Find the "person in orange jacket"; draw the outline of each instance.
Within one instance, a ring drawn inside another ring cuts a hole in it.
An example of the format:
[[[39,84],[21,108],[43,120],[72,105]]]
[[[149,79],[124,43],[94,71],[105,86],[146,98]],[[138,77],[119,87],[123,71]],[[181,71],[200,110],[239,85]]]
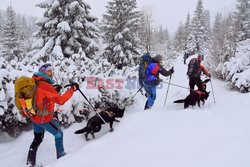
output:
[[[201,73],[203,73],[210,78],[211,78],[211,75],[201,63],[202,59],[201,55],[199,54],[197,58],[198,66],[200,66],[196,69],[194,68],[191,69],[191,71],[194,69],[196,70],[193,72],[190,72],[191,73],[187,75],[189,76],[189,81],[190,91],[191,93],[194,89],[195,85],[197,86],[199,90],[203,90],[202,87]],[[188,73],[189,73],[189,71],[188,69]]]
[[[38,72],[33,75],[33,78],[36,82],[36,91],[35,98],[36,110],[36,114],[31,117],[34,133],[34,138],[29,150],[28,155],[27,162],[26,164],[30,166],[36,166],[36,156],[37,150],[42,141],[44,136],[44,132],[47,131],[52,134],[55,138],[55,143],[57,154],[57,159],[65,155],[63,144],[63,133],[60,127],[58,122],[54,119],[53,120],[53,115],[55,104],[63,105],[67,101],[71,98],[73,94],[78,88],[78,84],[73,84],[70,89],[67,90],[63,95],[59,95],[59,94],[53,86],[54,81],[53,80],[53,70],[51,64],[45,64],[40,67]]]

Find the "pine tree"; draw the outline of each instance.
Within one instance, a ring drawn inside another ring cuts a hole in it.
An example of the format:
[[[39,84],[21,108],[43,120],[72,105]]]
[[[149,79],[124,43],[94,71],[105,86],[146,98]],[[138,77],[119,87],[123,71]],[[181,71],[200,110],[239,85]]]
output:
[[[216,69],[216,68],[221,61],[220,58],[221,55],[222,57],[222,48],[224,44],[224,35],[223,31],[222,31],[224,27],[223,26],[223,19],[221,13],[217,13],[216,17],[215,18],[214,25],[212,29],[211,44],[210,49],[211,55],[209,57],[209,67],[212,69]]]
[[[175,34],[174,39],[174,46],[177,51],[181,51],[185,50],[185,40],[184,42],[185,38],[185,32],[184,27],[182,21],[181,23],[180,21],[179,26]]]
[[[198,0],[198,1],[191,24],[191,32],[188,38],[188,47],[187,49],[189,53],[193,53],[198,50],[198,49],[203,50],[206,48],[206,43],[208,42],[209,38],[208,33],[209,35],[208,30],[206,27],[207,26],[206,23],[205,11],[203,6],[203,2],[202,0]]]
[[[7,7],[6,16],[5,23],[4,21],[3,33],[3,37],[4,55],[6,60],[9,61],[13,59],[17,58],[17,57],[19,50],[18,48],[19,44],[19,36],[16,21],[16,15],[11,5]]]
[[[245,40],[247,36],[247,29],[249,20],[248,11],[249,11],[248,7],[250,2],[248,1],[250,0],[237,0],[235,16],[235,25],[237,33],[237,40],[240,41]]]
[[[247,31],[247,37],[250,38],[250,0],[248,0],[247,8],[246,17],[246,26],[247,28],[246,27]]]
[[[2,20],[4,20],[2,15],[2,11],[0,9],[0,37],[2,34],[4,21]]]
[[[186,49],[187,51],[188,40],[189,35],[190,37],[191,30],[190,23],[191,25],[190,20],[190,14],[188,13],[184,27],[184,42],[185,50],[187,53]]]
[[[216,16],[213,28],[212,27],[211,43],[209,51],[210,51],[210,54],[207,61],[206,60],[207,64],[213,73],[214,72],[218,77],[222,77],[222,72],[223,66],[225,62],[229,61],[229,59],[235,55],[237,32],[234,25],[234,18],[232,14],[231,13],[224,17],[219,13]]]
[[[35,51],[36,53],[32,58],[32,63],[36,62],[40,63],[42,62],[51,61],[55,69],[55,77],[59,84],[64,84],[70,80],[80,81],[82,77],[80,73],[85,71],[87,64],[91,63],[92,58],[93,59],[96,52],[99,48],[98,39],[99,41],[99,31],[95,24],[97,18],[91,15],[90,14],[90,6],[82,0],[53,0],[51,1],[46,1],[38,4],[39,7],[45,9],[44,15],[44,19],[38,22],[38,31],[34,33],[37,40],[33,45],[34,50],[29,55],[33,55]]]
[[[147,52],[151,51],[154,42],[153,41],[153,27],[152,23],[153,23],[152,13],[150,9],[146,9],[144,10],[143,10],[141,15],[140,22],[140,28],[139,32],[140,40],[140,44],[142,48],[143,52]]]
[[[106,47],[104,55],[112,65],[113,63],[117,69],[123,69],[123,67],[131,66],[135,66],[137,57],[138,59],[139,50],[138,52],[139,47],[138,32],[139,30],[140,12],[136,11],[137,7],[136,0],[113,0],[108,2],[107,11],[105,15],[104,13],[103,20],[103,28],[104,32],[105,40],[108,46]]]
[[[210,17],[210,13],[209,10],[205,10],[205,25],[206,33],[208,34],[206,34],[208,38],[209,41],[209,38],[211,34],[210,35],[211,31]]]

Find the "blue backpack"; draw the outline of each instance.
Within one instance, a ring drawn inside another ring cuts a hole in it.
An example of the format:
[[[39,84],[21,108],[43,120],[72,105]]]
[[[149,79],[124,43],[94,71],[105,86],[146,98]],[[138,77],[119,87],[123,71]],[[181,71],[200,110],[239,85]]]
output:
[[[144,84],[146,79],[146,70],[149,64],[151,64],[153,62],[152,58],[149,53],[145,53],[140,59],[139,70],[139,83],[142,88]]]

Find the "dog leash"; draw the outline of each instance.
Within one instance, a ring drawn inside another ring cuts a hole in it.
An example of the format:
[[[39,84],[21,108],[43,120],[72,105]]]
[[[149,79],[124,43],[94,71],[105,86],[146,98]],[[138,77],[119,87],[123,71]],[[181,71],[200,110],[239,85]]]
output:
[[[175,86],[181,88],[193,91],[194,91],[196,90],[192,89],[182,86],[168,82],[164,81],[161,82],[166,84]]]

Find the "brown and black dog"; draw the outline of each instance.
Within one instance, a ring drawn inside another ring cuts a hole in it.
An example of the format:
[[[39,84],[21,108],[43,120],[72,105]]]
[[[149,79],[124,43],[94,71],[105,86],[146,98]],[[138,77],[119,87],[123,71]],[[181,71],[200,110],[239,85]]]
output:
[[[197,102],[199,107],[200,107],[200,102],[202,101],[204,106],[205,102],[205,100],[207,100],[209,96],[210,92],[207,92],[206,89],[207,86],[206,85],[210,80],[211,79],[206,79],[206,80],[202,82],[202,90],[197,90],[191,91],[191,93],[184,99],[178,100],[173,102],[176,103],[184,103],[184,109],[188,108],[191,104],[191,106],[195,106],[196,104]]]
[[[85,133],[85,137],[86,141],[90,140],[88,137],[89,134],[91,134],[94,139],[95,137],[94,133],[99,132],[101,129],[101,125],[107,123],[109,123],[110,127],[110,131],[111,133],[114,129],[113,128],[113,122],[120,122],[115,118],[122,118],[124,114],[125,108],[123,109],[121,109],[117,107],[112,107],[108,108],[104,111],[99,112],[99,115],[97,114],[89,119],[86,126],[82,129],[76,131],[75,134],[81,134]],[[103,120],[104,118],[104,122]]]

